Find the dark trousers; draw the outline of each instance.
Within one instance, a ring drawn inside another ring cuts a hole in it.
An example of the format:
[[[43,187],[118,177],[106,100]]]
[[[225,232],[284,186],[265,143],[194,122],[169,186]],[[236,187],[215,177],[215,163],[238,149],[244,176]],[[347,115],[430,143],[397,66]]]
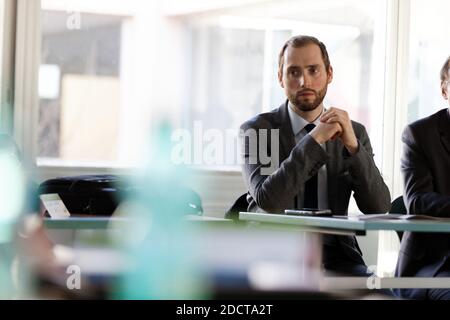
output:
[[[343,261],[335,260],[333,262],[329,262],[326,264],[324,264],[324,269],[326,274],[330,276],[355,277],[366,277],[368,278],[374,275],[368,268],[365,264],[358,264],[347,260]],[[390,289],[368,289],[357,290],[361,296],[372,294],[376,294],[386,296],[387,298],[391,298],[395,297],[394,292]]]
[[[427,299],[434,300],[450,300],[450,288],[446,288],[444,289],[428,289],[427,292]],[[445,262],[441,267],[439,271],[434,277],[450,277],[450,259],[447,255],[447,258]]]
[[[427,299],[432,300],[450,300],[450,288],[446,289],[428,289],[427,292]],[[434,277],[450,277],[450,271],[441,271]]]
[[[398,289],[394,290],[397,296],[403,298],[409,299],[444,300],[450,300],[450,288],[438,288],[434,289],[416,288],[410,289]],[[435,263],[428,264],[421,269],[415,276],[419,278],[422,277],[450,277],[450,254],[449,252],[443,264],[442,262],[442,258],[437,258]]]

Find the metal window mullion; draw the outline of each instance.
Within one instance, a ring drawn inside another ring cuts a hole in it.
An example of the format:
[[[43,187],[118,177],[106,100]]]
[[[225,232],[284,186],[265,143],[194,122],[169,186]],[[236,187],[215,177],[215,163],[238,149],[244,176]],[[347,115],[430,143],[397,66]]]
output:
[[[1,73],[0,75],[1,91],[0,95],[1,99],[1,121],[0,126],[2,131],[12,135],[13,131],[13,101],[14,79],[14,65],[15,43],[16,4],[15,0],[6,0],[1,3],[2,8],[1,12],[2,16],[0,20],[2,21],[1,30]]]
[[[386,63],[385,88],[384,111],[383,124],[384,128],[383,133],[383,157],[382,170],[388,181],[388,186],[393,197],[398,196],[402,194],[402,183],[400,171],[401,141],[401,133],[407,121],[407,103],[409,48],[410,0],[392,0],[388,2],[387,15],[387,30]]]
[[[16,29],[15,73],[14,110],[14,138],[21,149],[25,160],[31,165],[35,165],[37,145],[37,129],[39,103],[38,92],[38,77],[40,62],[40,54],[41,26],[40,22],[41,10],[41,0],[17,0]]]
[[[392,0],[387,2],[387,22],[385,90],[383,124],[383,154],[382,171],[391,193],[392,200],[401,195],[403,190],[400,170],[401,144],[401,133],[406,123],[407,110],[408,66],[409,46],[410,0]],[[379,234],[378,257],[378,263],[379,271],[384,271],[383,261],[380,261],[382,251],[395,252],[398,250],[398,244],[397,235],[392,233],[382,232]]]

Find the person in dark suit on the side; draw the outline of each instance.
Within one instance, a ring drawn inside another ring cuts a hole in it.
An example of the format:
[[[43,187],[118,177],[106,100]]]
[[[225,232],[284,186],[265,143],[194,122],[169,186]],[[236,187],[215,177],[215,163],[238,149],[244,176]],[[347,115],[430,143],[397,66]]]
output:
[[[352,192],[359,208],[363,213],[371,214],[388,212],[390,208],[390,194],[374,162],[371,144],[367,133],[363,125],[351,120],[346,111],[333,107],[326,110],[323,105],[328,85],[333,80],[333,71],[325,45],[316,38],[309,36],[295,36],[286,42],[279,55],[278,80],[288,99],[279,107],[270,112],[260,114],[241,125],[241,142],[243,149],[243,174],[248,190],[247,199],[249,212],[283,213],[285,209],[296,209],[307,208],[330,209],[334,215],[347,215],[350,197]],[[349,275],[367,276],[367,269],[361,251],[354,236],[343,236],[325,235],[323,239],[323,268],[327,271]],[[269,165],[263,155],[267,152],[272,161]],[[267,131],[267,140],[264,136]]]
[[[450,121],[449,108],[445,108],[426,118],[417,121],[407,126],[402,134],[403,148],[403,153],[401,161],[401,167],[404,183],[404,199],[408,214],[418,214],[450,218]],[[395,275],[403,277],[450,277],[450,234],[422,233],[405,232],[402,239]],[[450,299],[450,288],[448,289],[406,289],[396,290],[397,294],[404,298],[421,299]],[[450,56],[444,64],[441,70],[441,87],[442,97],[450,103]]]

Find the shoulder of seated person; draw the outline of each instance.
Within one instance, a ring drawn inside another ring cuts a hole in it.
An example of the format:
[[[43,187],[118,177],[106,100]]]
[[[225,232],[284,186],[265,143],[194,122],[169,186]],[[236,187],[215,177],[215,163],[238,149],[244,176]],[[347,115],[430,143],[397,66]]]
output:
[[[267,112],[269,113],[264,113],[257,115],[250,119],[244,122],[240,127],[241,130],[256,129],[269,129],[276,128],[278,123],[275,118],[273,113],[271,112]]]

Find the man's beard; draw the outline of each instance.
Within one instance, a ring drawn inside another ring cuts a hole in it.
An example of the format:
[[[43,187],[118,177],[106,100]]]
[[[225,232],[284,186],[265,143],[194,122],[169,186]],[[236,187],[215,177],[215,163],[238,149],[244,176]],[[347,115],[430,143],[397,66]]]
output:
[[[306,112],[314,110],[321,105],[323,101],[327,91],[327,86],[325,86],[322,90],[318,91],[317,92],[311,89],[303,90],[298,92],[294,95],[290,95],[288,98],[290,102],[300,110]],[[309,92],[314,93],[315,97],[315,99],[314,100],[310,102],[301,97],[301,93],[305,93],[303,92]]]

